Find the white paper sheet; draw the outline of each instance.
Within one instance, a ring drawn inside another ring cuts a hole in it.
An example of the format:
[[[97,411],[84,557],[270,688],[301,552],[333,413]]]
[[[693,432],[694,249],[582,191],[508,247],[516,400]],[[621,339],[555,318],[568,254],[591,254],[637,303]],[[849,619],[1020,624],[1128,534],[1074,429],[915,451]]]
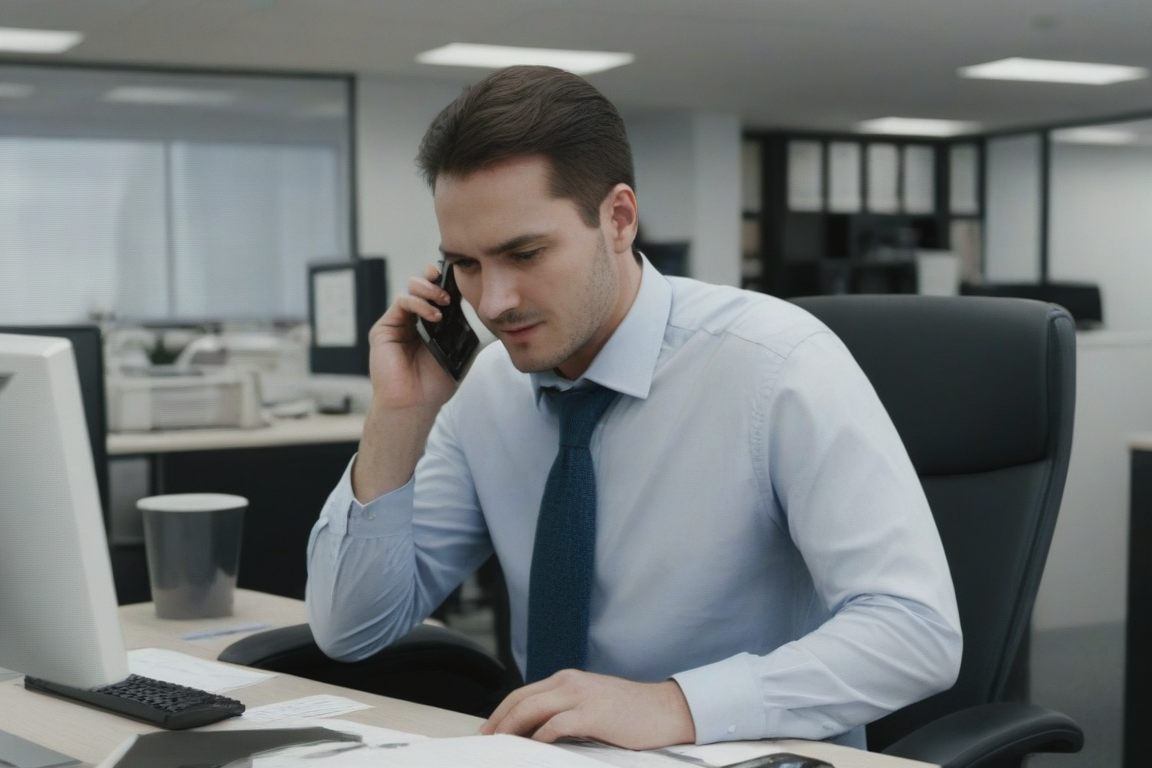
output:
[[[606,745],[578,744],[559,743],[557,747],[592,759],[612,768],[690,768],[703,764],[695,759],[690,761],[683,756],[673,755],[659,750],[647,751],[635,751],[617,748]]]
[[[355,273],[352,268],[317,272],[313,276],[316,347],[354,347],[356,343],[356,314]]]
[[[275,674],[239,668],[164,649],[146,648],[129,651],[128,656],[129,669],[134,674],[199,689],[213,693],[220,693],[258,683],[271,678]]]
[[[790,751],[769,740],[759,741],[725,742],[702,745],[683,745],[670,747],[655,752],[671,753],[697,759],[713,766],[727,766],[758,757]]]
[[[250,722],[266,722],[300,718],[323,718],[371,708],[371,705],[334,695],[315,695],[307,697],[279,702],[247,710],[242,716],[242,720]]]
[[[514,736],[474,736],[458,738],[431,739],[398,746],[348,748],[334,745],[324,753],[322,758],[315,756],[315,746],[308,756],[303,756],[300,750],[252,759],[251,768],[377,768],[385,764],[389,768],[502,768],[605,768],[603,763],[553,746]]]
[[[305,721],[305,727],[312,727],[319,726],[346,733],[359,735],[368,746],[376,746],[407,743],[429,740],[427,736],[411,733],[334,718],[328,718],[321,721]]]

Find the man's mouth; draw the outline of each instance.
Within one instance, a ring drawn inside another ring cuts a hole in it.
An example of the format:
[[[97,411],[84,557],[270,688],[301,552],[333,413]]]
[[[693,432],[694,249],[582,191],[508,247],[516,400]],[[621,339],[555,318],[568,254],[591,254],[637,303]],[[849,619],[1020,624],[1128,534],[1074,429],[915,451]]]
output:
[[[501,329],[500,333],[511,340],[520,340],[527,337],[535,329],[541,324],[538,322],[528,324],[509,328]]]

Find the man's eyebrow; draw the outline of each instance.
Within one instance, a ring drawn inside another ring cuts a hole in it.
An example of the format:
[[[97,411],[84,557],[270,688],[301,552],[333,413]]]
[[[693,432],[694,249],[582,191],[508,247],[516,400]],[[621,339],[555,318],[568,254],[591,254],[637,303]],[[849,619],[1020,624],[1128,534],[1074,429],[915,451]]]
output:
[[[544,233],[530,233],[516,236],[482,251],[484,255],[493,256],[502,254],[507,252],[521,249],[547,237]],[[442,244],[438,247],[444,257],[458,259],[467,258],[467,254],[446,250]]]
[[[507,252],[521,249],[538,241],[543,239],[547,236],[542,233],[528,233],[511,238],[484,251],[485,255],[499,255]]]

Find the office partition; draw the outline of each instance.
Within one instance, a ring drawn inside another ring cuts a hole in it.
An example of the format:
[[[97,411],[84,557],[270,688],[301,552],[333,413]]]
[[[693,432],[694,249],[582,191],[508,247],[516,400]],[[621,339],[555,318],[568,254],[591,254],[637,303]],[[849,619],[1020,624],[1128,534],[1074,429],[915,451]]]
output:
[[[306,263],[319,259],[347,258],[354,253],[351,188],[351,79],[343,77],[0,64],[0,82],[6,86],[0,109],[0,323],[59,323],[112,317],[146,321],[165,320],[303,318],[307,315]]]

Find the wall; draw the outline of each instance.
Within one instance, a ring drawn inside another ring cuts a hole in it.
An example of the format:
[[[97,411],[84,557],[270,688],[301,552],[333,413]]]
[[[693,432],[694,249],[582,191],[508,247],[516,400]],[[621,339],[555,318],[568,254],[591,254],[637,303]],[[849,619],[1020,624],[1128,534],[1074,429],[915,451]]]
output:
[[[1148,300],[1152,285],[1152,147],[1085,145],[1056,143],[1052,146],[1050,275],[1053,279],[1088,281],[1100,284],[1106,326],[1111,330],[1152,330],[1152,303]]]
[[[1152,147],[1057,144],[1052,146],[1050,275],[1053,279],[1091,281],[1101,285],[1106,331],[1079,333],[1076,425],[1069,474],[1058,524],[1036,608],[1033,624],[1042,629],[1124,621],[1125,615],[1129,493],[1127,436],[1138,431],[1152,431],[1152,403],[1147,382],[1152,381],[1152,308],[1148,299],[1152,276]]]
[[[362,77],[357,80],[357,138],[358,235],[361,254],[387,257],[390,295],[405,291],[408,277],[422,272],[424,265],[438,259],[439,234],[430,192],[416,170],[415,157],[419,143],[429,123],[460,91],[459,87],[436,82]]]
[[[1152,431],[1152,399],[1148,395],[1148,382],[1152,380],[1152,332],[1089,331],[1077,334],[1076,420],[1069,470],[1058,522],[1032,620],[1035,628],[1043,630],[1123,621],[1126,614],[1126,586],[1129,494],[1127,437],[1134,432]]]
[[[989,140],[986,147],[985,278],[991,282],[1035,282],[1039,280],[1040,196],[1040,138],[1037,133]]]
[[[706,112],[692,114],[694,134],[694,154],[695,229],[693,245],[692,275],[703,281],[734,286],[740,286],[741,246],[741,129],[738,117],[732,114]]]
[[[641,218],[646,237],[655,240],[691,240],[691,274],[709,282],[739,285],[740,181],[740,126],[736,115],[679,111],[624,113],[635,159]],[[407,278],[438,258],[439,236],[430,193],[415,169],[414,159],[421,137],[433,117],[459,93],[460,88],[432,81],[363,77],[357,82],[358,230],[361,254],[387,256],[391,295],[405,289]]]
[[[662,111],[625,111],[624,115],[633,149],[641,221],[645,238],[651,241],[690,241],[690,275],[704,281],[735,286],[740,284],[741,171],[740,167],[741,133],[738,116],[725,113]]]

